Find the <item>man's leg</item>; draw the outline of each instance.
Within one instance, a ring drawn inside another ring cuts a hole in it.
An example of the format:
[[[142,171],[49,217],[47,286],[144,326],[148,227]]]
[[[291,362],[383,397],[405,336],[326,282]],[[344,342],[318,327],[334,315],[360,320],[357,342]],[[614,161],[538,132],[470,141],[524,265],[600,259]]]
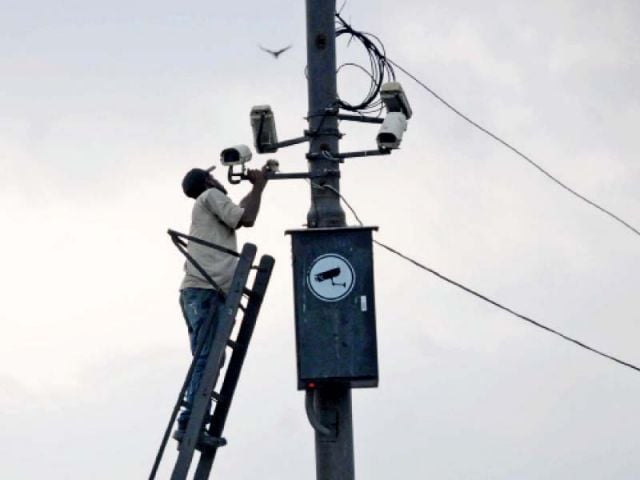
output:
[[[181,291],[180,302],[185,319],[190,328],[189,335],[192,354],[196,355],[197,349],[201,342],[205,344],[195,359],[195,363],[186,395],[187,406],[181,412],[178,419],[178,430],[185,430],[189,418],[194,396],[198,389],[205,368],[208,355],[210,351],[210,345],[218,325],[218,308],[220,301],[215,290],[188,288]],[[208,329],[210,318],[213,322]]]

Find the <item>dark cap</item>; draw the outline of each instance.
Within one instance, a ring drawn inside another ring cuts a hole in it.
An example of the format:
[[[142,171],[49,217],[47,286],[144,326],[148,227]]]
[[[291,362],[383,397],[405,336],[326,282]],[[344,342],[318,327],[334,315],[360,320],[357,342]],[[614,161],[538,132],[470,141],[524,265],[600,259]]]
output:
[[[182,188],[185,195],[192,198],[196,198],[207,189],[206,182],[213,167],[207,170],[197,168],[191,169],[185,176],[182,181]]]

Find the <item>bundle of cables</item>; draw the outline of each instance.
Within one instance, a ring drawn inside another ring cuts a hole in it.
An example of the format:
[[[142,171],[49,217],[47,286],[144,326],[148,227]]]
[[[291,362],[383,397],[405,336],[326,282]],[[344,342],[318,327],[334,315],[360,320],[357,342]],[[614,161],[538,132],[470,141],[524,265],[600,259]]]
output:
[[[350,35],[349,43],[354,38],[362,44],[368,54],[370,65],[369,70],[362,66],[352,62],[344,63],[337,68],[338,72],[345,67],[355,67],[365,72],[369,77],[371,81],[369,91],[361,102],[357,104],[352,104],[338,97],[338,104],[341,109],[362,114],[381,114],[383,105],[379,95],[380,88],[385,81],[395,81],[395,73],[392,66],[386,59],[386,53],[383,45],[379,38],[374,35],[369,33],[356,31],[341,17],[339,13],[336,13],[337,22],[336,31],[336,37],[343,35]]]

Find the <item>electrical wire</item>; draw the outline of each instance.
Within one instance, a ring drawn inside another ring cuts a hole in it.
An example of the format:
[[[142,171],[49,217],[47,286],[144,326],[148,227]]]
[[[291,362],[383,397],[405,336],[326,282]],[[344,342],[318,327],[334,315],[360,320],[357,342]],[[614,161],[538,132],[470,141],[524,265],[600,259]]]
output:
[[[337,69],[338,72],[345,67],[356,67],[365,72],[370,77],[370,83],[369,90],[362,101],[357,104],[352,104],[339,97],[338,102],[339,107],[347,111],[363,113],[364,114],[381,113],[383,106],[382,102],[378,95],[381,86],[385,80],[395,80],[395,73],[392,66],[386,61],[386,53],[383,45],[379,38],[372,34],[355,30],[346,22],[338,12],[336,16],[337,21],[336,38],[342,35],[350,35],[349,42],[355,39],[361,43],[367,53],[369,61],[369,70],[358,64],[351,62],[343,64]]]
[[[339,27],[335,35],[350,34],[352,39],[356,38],[363,44],[369,55],[371,71],[369,72],[362,66],[351,63],[341,65],[338,71],[345,66],[355,66],[365,71],[371,78],[370,90],[364,100],[359,105],[351,105],[339,98],[338,103],[340,107],[346,110],[355,111],[366,113],[376,112],[380,114],[382,110],[382,102],[378,96],[386,72],[390,79],[395,80],[394,66],[417,83],[444,105],[460,117],[496,141],[509,149],[522,158],[552,181],[579,199],[608,216],[640,237],[640,230],[609,210],[596,203],[567,185],[508,142],[473,120],[456,108],[418,78],[396,62],[386,56],[384,46],[378,37],[369,33],[356,31],[341,17],[340,13],[336,13]]]
[[[620,359],[614,356],[592,347],[582,342],[515,311],[468,287],[428,267],[408,256],[381,242],[374,239],[374,243],[420,268],[430,273],[440,279],[476,297],[533,325],[591,352],[634,370],[640,372],[640,367]],[[364,225],[355,210],[338,190],[329,185],[319,185],[313,182],[310,182],[313,188],[328,189],[334,192],[348,208],[353,214],[360,226]]]
[[[515,147],[473,120],[452,105],[423,82],[416,77],[401,66],[387,57],[386,61],[393,65],[417,83],[438,100],[457,115],[475,127],[515,153],[555,183],[578,198],[621,224],[640,237],[640,230],[621,218],[617,215],[581,194],[561,181]]]
[[[551,328],[513,310],[483,295],[472,289],[461,284],[403,254],[392,248],[376,240],[373,240],[376,244],[410,262],[422,269],[476,297],[489,303],[502,310],[530,323],[535,326],[558,336],[587,350],[627,367],[640,372],[640,367],[637,366],[594,348],[582,342]]]
[[[341,14],[347,3],[347,0],[344,0],[343,4],[342,5],[338,10],[337,13],[338,15]]]

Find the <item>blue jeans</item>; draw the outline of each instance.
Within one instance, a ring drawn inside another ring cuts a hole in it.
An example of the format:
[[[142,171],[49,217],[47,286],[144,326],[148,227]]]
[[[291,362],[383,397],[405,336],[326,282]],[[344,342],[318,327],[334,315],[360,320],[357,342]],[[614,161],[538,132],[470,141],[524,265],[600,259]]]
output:
[[[214,289],[186,288],[180,291],[179,301],[188,329],[192,355],[196,355],[198,345],[204,341],[204,346],[195,359],[195,363],[186,393],[186,405],[180,413],[178,420],[178,429],[185,429],[190,415],[194,397],[199,387],[206,363],[212,341],[219,324],[219,316],[221,309],[222,300]],[[209,318],[212,322],[211,328],[207,328]]]

